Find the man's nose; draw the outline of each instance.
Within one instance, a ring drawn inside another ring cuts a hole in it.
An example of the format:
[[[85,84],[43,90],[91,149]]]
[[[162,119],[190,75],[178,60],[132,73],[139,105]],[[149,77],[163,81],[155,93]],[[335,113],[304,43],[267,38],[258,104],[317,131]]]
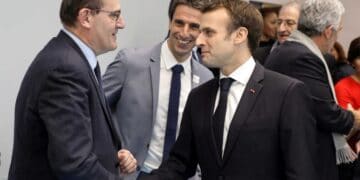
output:
[[[124,29],[125,27],[125,21],[123,17],[121,15],[118,20],[116,22],[116,28],[120,29]]]

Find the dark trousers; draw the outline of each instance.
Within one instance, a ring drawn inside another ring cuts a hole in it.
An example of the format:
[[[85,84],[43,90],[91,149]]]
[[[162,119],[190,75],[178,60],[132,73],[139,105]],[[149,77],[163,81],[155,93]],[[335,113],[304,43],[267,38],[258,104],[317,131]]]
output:
[[[338,165],[339,173],[339,180],[360,180],[360,161],[358,158],[355,162],[347,164],[342,164]]]

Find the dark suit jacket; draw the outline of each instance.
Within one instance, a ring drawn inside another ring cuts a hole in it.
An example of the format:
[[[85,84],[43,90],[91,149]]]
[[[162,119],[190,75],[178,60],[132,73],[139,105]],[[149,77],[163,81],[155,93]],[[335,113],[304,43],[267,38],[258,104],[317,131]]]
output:
[[[185,179],[193,174],[197,163],[200,165],[203,180],[298,180],[317,180],[314,162],[316,150],[315,139],[315,122],[311,112],[311,99],[307,95],[303,83],[271,71],[266,70],[258,63],[245,89],[230,126],[223,158],[220,157],[217,151],[213,132],[212,117],[216,95],[218,88],[218,80],[214,79],[195,89],[190,93],[183,117],[180,134],[173,148],[168,161],[162,164],[158,170],[154,171],[151,176],[144,177],[143,179],[162,179],[170,180]]]
[[[267,57],[270,53],[272,48],[272,45],[267,45],[269,46],[265,46],[256,48],[253,54],[254,59],[256,59],[259,63],[263,65],[265,62]]]
[[[269,55],[265,64],[265,67],[278,72],[295,78],[305,83],[310,90],[314,105],[316,116],[318,131],[319,158],[319,170],[322,180],[333,180],[338,179],[336,164],[336,158],[333,140],[331,133],[347,134],[353,126],[353,117],[351,113],[343,109],[336,104],[332,95],[326,74],[325,67],[319,58],[308,49],[300,43],[286,41],[282,46],[277,48]]]
[[[62,179],[67,180],[100,180],[118,179],[117,156],[117,150],[120,146],[120,142],[114,133],[110,115],[106,106],[104,96],[99,87],[93,71],[81,51],[72,39],[61,31],[58,36],[52,39],[38,55],[29,68],[22,82],[16,103],[15,112],[15,128],[13,154],[9,175],[9,180],[35,179],[40,180]]]

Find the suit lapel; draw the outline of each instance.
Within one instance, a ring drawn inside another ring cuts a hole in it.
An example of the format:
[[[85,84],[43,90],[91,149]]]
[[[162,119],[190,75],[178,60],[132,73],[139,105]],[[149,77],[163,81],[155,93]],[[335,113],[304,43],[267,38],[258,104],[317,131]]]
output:
[[[199,64],[196,63],[198,63],[193,57],[190,62],[191,62],[191,87],[192,89],[198,86],[199,86],[200,82],[202,82],[202,79],[200,79],[198,67]]]
[[[234,145],[236,144],[240,129],[245,120],[247,119],[249,114],[253,108],[257,98],[263,86],[260,81],[264,78],[264,69],[261,65],[257,64],[256,64],[255,68],[251,77],[250,78],[248,83],[245,88],[241,99],[238,105],[237,109],[231,122],[227,138],[224,155],[223,161],[225,164],[232,152]]]
[[[121,146],[121,142],[119,138],[117,137],[121,137],[116,133],[119,131],[116,131],[115,127],[113,124],[112,119],[110,115],[107,103],[104,96],[103,91],[100,87],[94,73],[92,69],[87,61],[85,56],[81,50],[71,38],[62,31],[58,34],[59,38],[64,38],[70,45],[80,56],[88,70],[89,75],[94,86],[102,107],[104,113],[112,135],[113,139],[119,149]]]
[[[95,87],[96,93],[99,99],[108,124],[111,130],[111,133],[116,144],[118,148],[121,148],[121,142],[119,138],[121,136],[117,133],[119,132],[115,127],[112,120],[109,110],[110,110],[107,102],[105,98],[105,95],[103,90],[102,87],[100,87],[98,80],[97,80],[93,71],[89,65],[89,70],[88,72],[92,82]]]
[[[158,102],[159,88],[160,68],[160,59],[161,49],[162,43],[159,43],[154,49],[150,57],[150,67],[149,65],[150,71],[151,86],[152,96],[152,124],[154,124],[156,117],[157,106]]]

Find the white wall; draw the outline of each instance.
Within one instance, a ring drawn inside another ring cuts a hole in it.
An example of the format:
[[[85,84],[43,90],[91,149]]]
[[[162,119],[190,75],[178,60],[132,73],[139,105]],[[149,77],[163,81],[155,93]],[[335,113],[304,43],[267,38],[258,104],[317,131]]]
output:
[[[0,82],[1,86],[0,103],[0,112],[1,116],[0,125],[0,151],[1,155],[0,159],[1,163],[0,168],[0,180],[5,180],[7,176],[11,158],[13,138],[14,107],[17,94],[21,81],[29,65],[38,52],[52,37],[56,36],[61,26],[59,15],[60,0],[55,1],[49,0],[33,0],[29,1],[21,1],[21,6],[19,1],[7,1],[3,4],[0,13],[0,50],[1,54],[0,69]],[[113,60],[119,48],[149,45],[161,41],[167,33],[168,24],[167,11],[169,0],[121,0],[122,11],[126,24],[126,28],[118,32],[118,39],[119,47],[116,51],[100,56],[99,59],[103,73],[108,63]]]
[[[339,41],[344,48],[346,55],[350,42],[355,38],[360,36],[359,10],[360,6],[360,1],[358,0],[341,0],[344,5],[345,9],[345,13],[343,19],[343,30],[340,32],[339,37]]]

